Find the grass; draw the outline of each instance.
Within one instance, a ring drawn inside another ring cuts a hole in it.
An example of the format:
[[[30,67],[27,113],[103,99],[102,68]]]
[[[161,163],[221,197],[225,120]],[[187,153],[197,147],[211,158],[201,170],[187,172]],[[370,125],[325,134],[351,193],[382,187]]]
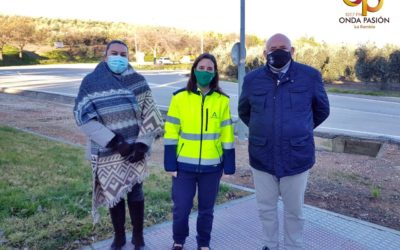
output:
[[[112,228],[106,209],[102,209],[103,221],[93,227],[90,213],[91,209],[91,169],[88,162],[84,158],[83,149],[48,140],[37,136],[0,125],[0,249],[20,248],[39,249],[75,249],[112,236]],[[153,166],[151,174],[144,184],[144,188],[146,200],[146,215],[145,226],[150,226],[171,219],[170,177],[159,168]],[[218,199],[218,204],[233,198],[247,195],[247,193],[222,185]],[[130,230],[130,226],[127,221],[127,229]]]
[[[19,57],[19,52],[17,48],[12,46],[6,45],[5,45],[3,49],[3,60],[0,60],[0,66],[24,65],[30,65],[39,64],[40,62],[39,56],[35,55],[34,57],[33,53],[24,51],[23,53],[23,57],[21,60]]]
[[[381,194],[381,188],[378,186],[373,185],[373,186],[370,187],[370,191],[371,195],[372,198],[376,199],[380,198]]]

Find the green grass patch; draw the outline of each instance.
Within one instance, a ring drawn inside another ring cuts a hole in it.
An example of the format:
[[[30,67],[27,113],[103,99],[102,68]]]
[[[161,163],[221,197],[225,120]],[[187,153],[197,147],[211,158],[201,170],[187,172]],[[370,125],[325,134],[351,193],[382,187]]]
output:
[[[91,207],[91,169],[89,164],[84,158],[84,153],[82,148],[55,142],[47,139],[0,125],[0,249],[20,248],[39,249],[75,249],[112,236],[112,228],[106,208],[101,210],[102,220],[97,226],[92,226]],[[171,177],[158,167],[152,167],[150,176],[144,183],[146,214],[145,226],[150,226],[171,219],[171,211],[172,205],[170,197],[171,183]],[[248,195],[248,193],[222,185],[218,199],[218,203]],[[127,230],[130,230],[129,217],[127,211]]]
[[[36,54],[31,52],[23,51],[23,55],[21,60],[19,57],[19,53],[18,48],[17,48],[13,46],[5,45],[3,49],[3,60],[0,60],[0,66],[4,66],[25,65],[30,65],[39,64],[40,62],[40,56],[36,55]]]
[[[372,198],[377,199],[381,197],[381,188],[378,186],[373,185],[373,186],[370,187],[370,191],[371,195]]]
[[[387,96],[400,97],[400,92],[392,91],[367,91],[357,90],[353,90],[334,88],[329,88],[328,87],[327,92],[331,93],[335,93],[354,94],[364,95],[375,96]]]

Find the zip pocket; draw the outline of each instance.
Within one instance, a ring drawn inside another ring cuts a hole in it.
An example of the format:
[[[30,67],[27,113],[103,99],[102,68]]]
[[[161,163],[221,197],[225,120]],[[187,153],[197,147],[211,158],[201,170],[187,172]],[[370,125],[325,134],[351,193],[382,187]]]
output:
[[[223,152],[220,152],[217,145],[218,141],[217,143],[214,143],[214,145],[216,149],[216,151],[217,153],[221,163],[222,163],[223,159],[222,156]]]
[[[183,142],[180,148],[176,157],[177,160],[183,148],[184,144]]]

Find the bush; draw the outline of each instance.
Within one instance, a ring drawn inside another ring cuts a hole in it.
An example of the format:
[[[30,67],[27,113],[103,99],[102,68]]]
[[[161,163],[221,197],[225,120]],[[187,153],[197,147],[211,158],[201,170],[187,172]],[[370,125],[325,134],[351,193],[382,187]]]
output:
[[[388,82],[400,84],[400,50],[396,50],[390,54],[388,63],[387,68],[387,80]]]
[[[154,58],[153,54],[145,54],[144,61],[147,62],[154,62]]]
[[[395,83],[400,84],[400,75],[399,71],[400,63],[400,52],[397,47],[392,47],[388,46],[383,48],[378,48],[372,45],[363,45],[356,50],[355,55],[357,59],[355,66],[355,71],[358,78],[363,81],[370,82],[377,82],[382,83],[381,88],[383,90],[389,89],[389,83]]]
[[[62,61],[67,61],[71,58],[70,57],[67,51],[63,50],[54,50],[47,52],[42,55],[48,59],[61,62]]]
[[[354,55],[354,49],[343,46],[341,47],[329,46],[328,50],[329,52],[328,57],[329,59],[322,72],[323,79],[328,82],[339,81],[337,80],[344,81],[354,81],[356,78],[354,66],[356,61]]]

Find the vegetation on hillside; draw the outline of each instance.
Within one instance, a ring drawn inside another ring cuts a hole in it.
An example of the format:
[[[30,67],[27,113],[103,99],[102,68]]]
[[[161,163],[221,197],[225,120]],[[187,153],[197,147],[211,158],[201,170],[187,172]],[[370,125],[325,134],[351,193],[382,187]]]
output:
[[[97,62],[101,57],[105,46],[111,39],[123,39],[130,48],[130,59],[135,61],[140,53],[144,54],[144,60],[151,64],[156,62],[156,58],[163,57],[168,57],[177,64],[183,56],[189,56],[193,59],[203,51],[215,54],[219,62],[219,67],[222,73],[230,78],[236,78],[237,70],[230,59],[231,49],[234,43],[239,40],[239,35],[234,33],[226,34],[211,32],[198,33],[170,27],[154,26],[142,26],[119,22],[108,22],[39,18],[16,16],[0,16],[0,66],[9,65],[67,62]],[[355,46],[349,45],[333,45],[317,41],[312,37],[303,37],[293,42],[296,49],[295,60],[311,65],[321,71],[325,81],[330,82],[340,81],[345,82],[361,81],[382,83],[381,89],[399,88],[400,78],[400,46],[387,45],[381,49],[371,42]],[[254,35],[246,35],[247,56],[246,61],[246,71],[251,70],[265,63],[263,52],[264,40]],[[187,63],[186,68],[191,66]]]

